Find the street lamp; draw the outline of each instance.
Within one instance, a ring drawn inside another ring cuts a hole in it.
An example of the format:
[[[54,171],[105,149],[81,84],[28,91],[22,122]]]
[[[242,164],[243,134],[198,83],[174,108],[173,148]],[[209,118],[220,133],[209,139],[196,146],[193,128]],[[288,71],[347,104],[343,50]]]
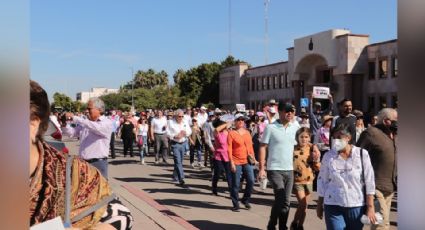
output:
[[[133,67],[129,67],[131,68],[132,75],[130,76],[132,76],[131,81],[132,86],[131,95],[132,101],[131,112],[134,112],[135,108],[134,107],[134,75],[133,77],[134,73]]]

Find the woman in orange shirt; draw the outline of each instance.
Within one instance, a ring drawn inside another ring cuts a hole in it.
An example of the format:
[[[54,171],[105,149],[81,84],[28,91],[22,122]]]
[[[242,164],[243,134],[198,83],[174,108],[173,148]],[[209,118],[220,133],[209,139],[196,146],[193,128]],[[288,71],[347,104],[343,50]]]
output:
[[[228,151],[232,174],[232,178],[231,197],[233,205],[232,211],[239,212],[239,190],[241,174],[244,173],[247,180],[247,184],[245,190],[244,195],[241,201],[248,210],[252,207],[249,202],[253,189],[254,182],[254,178],[253,165],[249,164],[248,155],[251,159],[251,164],[256,162],[254,154],[253,145],[251,136],[249,132],[245,127],[245,119],[244,115],[240,114],[235,114],[235,129],[230,131],[228,135]]]

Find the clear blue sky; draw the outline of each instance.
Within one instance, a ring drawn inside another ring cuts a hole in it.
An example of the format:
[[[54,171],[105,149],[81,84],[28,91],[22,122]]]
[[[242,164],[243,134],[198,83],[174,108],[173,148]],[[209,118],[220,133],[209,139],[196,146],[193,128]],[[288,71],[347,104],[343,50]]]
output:
[[[98,1],[77,0],[69,1],[45,0],[31,2],[31,42],[30,46],[31,64],[31,78],[39,82],[47,91],[50,97],[55,92],[62,92],[74,99],[77,92],[87,91],[92,87],[100,87],[117,88],[131,79],[131,68],[145,70],[151,67],[157,71],[164,70],[169,74],[170,83],[175,70],[181,68],[186,70],[199,64],[222,60],[229,54],[229,0],[144,0]],[[326,30],[348,28],[352,33],[369,34],[371,43],[389,40],[397,38],[397,0],[330,0],[322,1],[300,0],[295,1],[271,0],[269,4],[269,63],[288,60],[286,48],[293,46],[294,39]],[[232,55],[255,66],[265,65],[264,46],[264,0],[231,0]]]

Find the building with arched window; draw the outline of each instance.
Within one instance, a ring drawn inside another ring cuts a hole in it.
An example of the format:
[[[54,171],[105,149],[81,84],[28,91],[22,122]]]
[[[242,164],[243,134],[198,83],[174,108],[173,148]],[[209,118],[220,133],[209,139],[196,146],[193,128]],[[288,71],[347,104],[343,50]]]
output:
[[[287,49],[288,55],[288,61],[250,68],[247,63],[243,63],[223,69],[219,78],[219,90],[220,104],[227,109],[235,109],[235,104],[244,103],[248,109],[260,109],[268,100],[273,99],[277,101],[290,102],[299,107],[301,98],[306,97],[311,94],[313,86],[320,86],[329,87],[335,102],[348,98],[352,100],[354,108],[367,112],[375,113],[384,106],[391,107],[397,107],[397,39],[373,44],[369,44],[369,35],[353,34],[348,30],[334,29],[299,38],[294,40],[294,46]]]

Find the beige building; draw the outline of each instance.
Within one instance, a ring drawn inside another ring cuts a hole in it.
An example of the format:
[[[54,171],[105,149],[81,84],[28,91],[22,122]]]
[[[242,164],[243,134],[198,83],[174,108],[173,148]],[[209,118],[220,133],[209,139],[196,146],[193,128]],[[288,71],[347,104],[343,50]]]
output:
[[[119,91],[119,89],[111,89],[100,87],[98,88],[90,88],[92,89],[88,92],[80,92],[76,94],[76,100],[79,101],[83,103],[87,103],[90,98],[94,97],[98,97],[109,94],[114,93],[118,93]]]
[[[334,29],[299,38],[294,40],[294,46],[287,49],[288,55],[288,61],[250,68],[244,63],[223,69],[219,77],[220,97],[220,104],[227,109],[234,109],[236,103],[244,103],[247,108],[260,109],[268,100],[272,99],[285,102],[289,101],[299,107],[301,98],[306,97],[311,94],[313,86],[322,86],[329,87],[336,103],[344,98],[352,99],[354,108],[367,112],[376,113],[384,103],[387,107],[396,107],[397,99],[397,40],[393,40],[369,45],[369,35],[353,34],[348,30]]]

